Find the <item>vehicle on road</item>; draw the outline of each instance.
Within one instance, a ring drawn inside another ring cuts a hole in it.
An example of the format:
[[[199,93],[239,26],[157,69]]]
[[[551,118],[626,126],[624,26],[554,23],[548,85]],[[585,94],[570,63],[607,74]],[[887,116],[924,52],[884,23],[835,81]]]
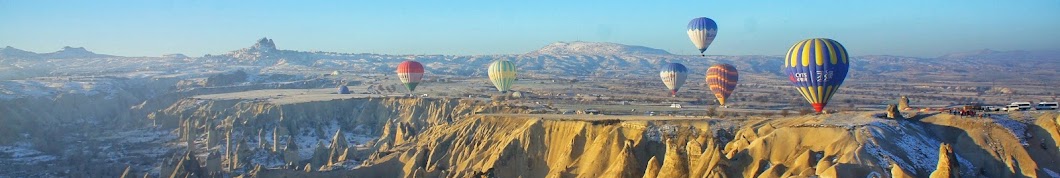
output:
[[[1038,110],[1057,110],[1058,108],[1058,102],[1039,102],[1035,109]]]
[[[1006,105],[1006,108],[1005,106],[1004,111],[1018,111],[1020,110],[1019,105],[1015,104],[1008,104],[1010,105]]]
[[[1008,104],[1009,111],[1024,111],[1029,110],[1033,107],[1032,106],[1030,102],[1014,102],[1009,105]]]

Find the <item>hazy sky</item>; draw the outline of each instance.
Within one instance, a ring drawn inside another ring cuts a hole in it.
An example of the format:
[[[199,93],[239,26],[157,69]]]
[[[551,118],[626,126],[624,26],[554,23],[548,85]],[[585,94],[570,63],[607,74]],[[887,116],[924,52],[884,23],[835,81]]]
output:
[[[248,46],[261,37],[271,37],[281,49],[339,52],[401,54],[515,54],[528,52],[557,41],[602,41],[655,47],[679,54],[698,54],[685,33],[688,20],[702,16],[713,18],[719,25],[719,35],[706,54],[735,55],[753,54],[774,55],[782,54],[795,42],[805,38],[828,37],[843,43],[853,55],[885,54],[932,57],[947,53],[982,49],[1011,50],[1056,49],[1060,47],[1060,0],[923,1],[772,1],[759,3],[739,1],[583,1],[541,0],[513,2],[492,0],[476,1],[411,1],[389,0],[323,2],[319,1],[100,1],[0,0],[0,46],[11,46],[35,52],[53,52],[64,46],[82,46],[98,53],[131,56],[157,56],[170,53],[183,53],[189,55],[218,54]]]

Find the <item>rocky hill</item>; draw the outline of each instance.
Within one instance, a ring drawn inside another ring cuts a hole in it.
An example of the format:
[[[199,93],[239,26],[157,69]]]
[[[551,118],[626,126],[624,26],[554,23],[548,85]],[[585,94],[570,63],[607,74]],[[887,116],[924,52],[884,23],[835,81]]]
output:
[[[261,177],[339,177],[353,175],[376,177],[537,177],[566,176],[583,177],[778,177],[801,176],[843,177],[888,177],[901,175],[919,177],[945,173],[967,177],[1055,176],[1059,167],[1051,162],[1060,158],[1053,150],[1060,136],[1057,123],[1060,118],[1054,113],[1030,116],[996,116],[984,119],[971,119],[942,114],[908,114],[910,120],[890,120],[873,113],[840,113],[828,115],[795,117],[688,120],[681,119],[661,121],[635,116],[612,116],[613,120],[590,116],[556,116],[527,114],[519,107],[463,100],[391,99],[345,99],[303,103],[280,104],[275,101],[259,102],[183,100],[154,116],[164,128],[176,128],[182,137],[197,141],[188,144],[216,144],[220,146],[194,146],[198,161],[210,164],[210,152],[216,152],[221,165],[238,166],[234,168],[221,168],[205,172],[226,172]],[[336,139],[341,142],[347,146],[336,146]]]
[[[999,114],[984,118],[968,118],[939,113],[907,113],[902,120],[883,119],[883,112],[853,112],[787,117],[744,117],[712,118],[530,114],[528,106],[471,99],[377,97],[369,95],[336,95],[314,89],[232,91],[192,92],[161,97],[135,107],[147,112],[146,119],[138,120],[134,117],[68,120],[70,114],[105,116],[122,114],[83,112],[77,111],[119,111],[124,104],[92,105],[93,98],[62,98],[71,103],[82,103],[62,112],[23,112],[13,105],[3,104],[1,121],[23,127],[42,128],[44,123],[29,123],[8,118],[36,118],[47,121],[74,133],[13,131],[2,135],[30,134],[0,139],[0,169],[17,171],[4,173],[13,176],[70,176],[64,170],[76,170],[83,175],[114,177],[128,170],[131,175],[176,176],[327,177],[367,176],[372,177],[467,177],[483,176],[504,177],[523,176],[536,177],[787,177],[791,176],[886,177],[902,175],[920,177],[936,174],[947,174],[971,177],[1055,176],[1060,155],[1055,152],[1060,134],[1060,117],[1056,112]],[[63,162],[90,162],[101,160],[87,164],[55,164]],[[42,106],[46,104],[26,102],[27,106]]]
[[[430,75],[458,78],[486,76],[485,66],[496,59],[514,60],[523,76],[541,78],[605,77],[626,80],[657,77],[657,66],[666,62],[681,62],[699,71],[714,63],[731,63],[756,83],[779,82],[780,56],[682,56],[651,48],[607,43],[579,42],[556,43],[526,54],[461,56],[445,55],[390,55],[280,50],[272,39],[262,39],[250,47],[223,54],[198,57],[171,55],[159,57],[126,57],[96,54],[83,48],[69,47],[54,53],[35,53],[8,47],[0,51],[0,177],[116,177],[122,175],[178,176],[345,177],[353,174],[374,177],[465,177],[482,176],[509,177],[515,175],[573,177],[700,177],[778,177],[815,175],[846,177],[901,175],[924,177],[935,173],[971,177],[1057,176],[1057,113],[1011,113],[973,120],[938,113],[908,114],[909,120],[878,119],[880,113],[858,112],[792,117],[741,117],[722,119],[667,117],[562,115],[530,114],[529,106],[479,99],[417,99],[367,94],[332,95],[334,85],[379,82],[375,79],[346,80],[358,75],[393,74],[393,65],[408,58],[422,62]],[[927,58],[892,56],[860,56],[853,58],[851,81],[916,82],[1016,81],[1045,86],[1055,83],[1056,54],[1034,51],[986,51]],[[334,70],[347,76],[329,76]]]

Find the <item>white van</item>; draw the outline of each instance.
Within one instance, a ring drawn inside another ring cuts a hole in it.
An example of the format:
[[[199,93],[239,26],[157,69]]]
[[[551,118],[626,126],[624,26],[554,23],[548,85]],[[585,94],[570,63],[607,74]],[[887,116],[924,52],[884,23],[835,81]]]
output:
[[[1019,107],[1019,105],[1013,104],[1008,104],[1010,105],[1006,105],[1003,109],[1003,111],[1016,111],[1020,110]]]
[[[1017,111],[1015,110],[1024,111],[1029,110],[1033,107],[1032,106],[1030,102],[1014,102],[1009,105],[1008,106],[1009,110],[1007,111]],[[1017,108],[1012,108],[1015,107]]]
[[[1037,110],[1057,110],[1058,108],[1058,102],[1040,102],[1036,107]]]

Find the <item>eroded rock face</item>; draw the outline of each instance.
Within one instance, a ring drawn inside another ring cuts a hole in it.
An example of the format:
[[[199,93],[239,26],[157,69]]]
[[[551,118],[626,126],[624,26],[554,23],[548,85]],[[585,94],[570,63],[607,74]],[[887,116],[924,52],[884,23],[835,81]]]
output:
[[[962,120],[940,115],[923,118],[918,121],[876,119],[877,113],[837,113],[828,115],[781,118],[745,118],[722,120],[664,120],[616,119],[605,122],[575,119],[578,115],[562,117],[526,114],[520,107],[469,100],[389,98],[354,98],[298,103],[274,103],[267,101],[185,99],[153,114],[152,120],[160,129],[173,130],[178,137],[171,143],[187,145],[160,166],[166,175],[189,175],[193,169],[199,176],[236,175],[268,177],[345,177],[351,175],[374,177],[473,177],[477,176],[522,177],[579,176],[592,177],[776,177],[833,176],[842,177],[893,176],[927,176],[939,169],[937,160],[946,158],[951,176],[974,177],[1048,176],[1056,165],[1039,163],[1057,158],[1056,153],[1024,149],[1011,131],[989,120]],[[1055,145],[1057,114],[1042,115],[1027,132],[1048,146]],[[944,143],[952,143],[950,153],[940,154],[934,150]],[[130,172],[137,175],[145,171],[134,167]],[[984,149],[973,145],[998,145]],[[192,159],[198,166],[189,167]],[[122,174],[123,167],[114,170]]]
[[[202,99],[189,98],[180,101],[163,110],[152,114],[151,119],[161,128],[177,130],[182,142],[196,155],[219,154],[227,173],[244,173],[259,165],[272,169],[296,169],[309,172],[318,171],[345,170],[358,166],[367,160],[374,160],[388,156],[393,146],[404,146],[424,129],[453,122],[453,118],[464,118],[474,112],[484,110],[514,113],[520,113],[514,108],[444,99],[412,99],[390,98],[381,99],[365,98],[338,99],[328,101],[285,103],[275,103],[264,100],[218,99]],[[411,156],[407,159],[426,159],[429,154],[440,155],[439,151],[422,150],[421,156]],[[408,164],[409,172],[428,165],[418,164]],[[176,164],[162,164],[164,168]]]
[[[921,122],[873,119],[862,122],[833,123],[836,116],[808,116],[797,118],[746,121],[728,143],[719,143],[710,130],[711,125],[696,121],[626,121],[605,125],[584,121],[556,120],[524,116],[473,115],[452,124],[428,128],[405,143],[409,146],[394,145],[389,152],[411,148],[401,156],[375,160],[365,164],[366,168],[379,168],[375,164],[384,165],[399,162],[406,166],[403,171],[407,173],[422,170],[425,175],[460,177],[483,175],[535,177],[565,175],[637,177],[787,177],[791,176],[882,177],[909,177],[926,176],[939,169],[934,161],[921,162],[925,158],[949,160],[951,176],[996,176],[1033,175],[1041,173],[988,172],[984,174],[965,171],[971,167],[1013,166],[1024,170],[1034,166],[1029,163],[995,165],[974,163],[983,158],[959,156],[962,151],[954,150],[940,156],[934,149],[942,143],[972,141],[936,132],[939,127],[967,131],[985,130],[992,132],[1004,130],[995,126],[978,124],[967,124],[946,118],[929,117]],[[1012,160],[1028,160],[1030,155],[1018,153],[1024,149],[1012,148],[997,148],[1001,152],[1009,152]],[[437,152],[448,149],[448,154],[423,159],[419,150]],[[838,117],[854,120],[874,117],[867,115],[848,115]],[[636,174],[615,174],[621,169]],[[1001,139],[1012,135],[993,134]],[[977,152],[963,151],[971,156]],[[651,132],[667,130],[662,134]]]

